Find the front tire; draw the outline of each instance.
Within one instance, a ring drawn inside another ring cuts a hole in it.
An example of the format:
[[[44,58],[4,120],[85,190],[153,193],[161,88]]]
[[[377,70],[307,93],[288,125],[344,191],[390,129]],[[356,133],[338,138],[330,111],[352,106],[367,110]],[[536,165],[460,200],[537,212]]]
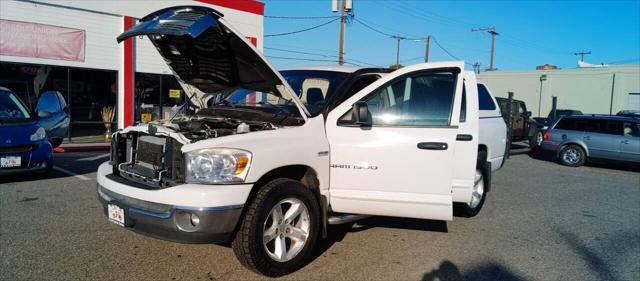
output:
[[[285,275],[295,271],[306,265],[312,256],[318,236],[320,223],[320,208],[314,194],[308,188],[298,181],[283,178],[273,180],[262,187],[257,193],[255,198],[248,207],[232,245],[235,255],[244,266],[256,272],[273,277]]]
[[[561,164],[572,167],[578,167],[582,165],[586,162],[586,154],[584,150],[579,145],[571,144],[566,146],[560,151],[559,156],[559,160]]]

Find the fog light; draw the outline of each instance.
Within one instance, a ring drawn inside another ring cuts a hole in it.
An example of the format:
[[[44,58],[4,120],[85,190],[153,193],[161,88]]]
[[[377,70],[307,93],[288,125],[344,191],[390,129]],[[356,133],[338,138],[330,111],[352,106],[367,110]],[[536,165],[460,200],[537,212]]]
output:
[[[192,226],[197,227],[200,222],[200,218],[195,214],[192,213],[190,216],[190,221]]]

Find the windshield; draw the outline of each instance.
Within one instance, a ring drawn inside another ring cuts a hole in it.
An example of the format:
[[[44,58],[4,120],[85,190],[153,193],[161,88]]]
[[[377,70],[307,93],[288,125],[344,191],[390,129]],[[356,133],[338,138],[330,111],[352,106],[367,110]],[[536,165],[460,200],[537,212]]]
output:
[[[29,120],[31,117],[29,112],[21,101],[13,93],[5,91],[0,91],[0,121],[18,121]]]
[[[347,73],[330,71],[289,70],[280,72],[301,100],[311,115],[316,117],[322,110],[327,100],[334,92],[347,75]],[[271,93],[257,91],[244,89],[235,89],[229,93],[220,95],[212,101],[214,105],[225,105],[253,107],[270,110],[278,113],[293,114],[297,115],[298,111],[293,102],[289,99],[284,98]],[[222,100],[218,100],[222,97],[226,97]]]

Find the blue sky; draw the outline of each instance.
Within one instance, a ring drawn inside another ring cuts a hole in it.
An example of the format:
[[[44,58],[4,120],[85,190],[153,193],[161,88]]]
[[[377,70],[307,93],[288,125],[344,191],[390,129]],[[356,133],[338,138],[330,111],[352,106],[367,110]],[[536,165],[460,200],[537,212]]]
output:
[[[440,45],[454,56],[469,63],[480,62],[483,69],[489,66],[490,35],[485,32],[471,32],[472,28],[496,25],[497,31],[494,67],[503,70],[529,70],[546,63],[558,65],[562,68],[576,68],[577,57],[573,53],[582,50],[592,51],[584,60],[591,63],[640,63],[640,1],[400,1],[354,0],[354,18],[384,33],[418,38],[431,34]],[[265,37],[265,53],[276,67],[323,64],[336,64],[331,60],[337,60],[339,22],[335,21],[317,29],[286,36]],[[339,16],[331,11],[330,0],[298,1],[266,0],[264,26],[266,35],[295,31],[324,23],[332,19],[276,19],[267,16]],[[361,65],[365,63],[382,66],[388,66],[395,63],[396,53],[396,40],[371,30],[354,20],[347,26],[346,39],[346,60]],[[400,59],[403,65],[423,62],[425,43],[403,40],[401,44]],[[455,60],[432,41],[430,51],[430,61]],[[283,59],[274,57],[313,59],[318,61],[306,61]]]

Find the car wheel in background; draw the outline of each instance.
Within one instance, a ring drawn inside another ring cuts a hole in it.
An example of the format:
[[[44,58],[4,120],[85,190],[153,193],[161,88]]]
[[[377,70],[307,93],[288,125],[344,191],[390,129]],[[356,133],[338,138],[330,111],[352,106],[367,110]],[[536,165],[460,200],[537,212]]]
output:
[[[314,194],[308,188],[298,181],[287,179],[275,179],[262,187],[257,193],[254,200],[248,207],[232,245],[235,255],[244,266],[252,270],[268,276],[275,277],[291,273],[306,265],[312,257],[319,231],[320,221],[320,208]]]
[[[559,160],[561,164],[572,167],[577,167],[583,165],[586,161],[586,154],[584,150],[579,145],[571,144],[562,148],[559,154]]]
[[[529,141],[529,145],[531,150],[538,150],[542,147],[541,146],[544,139],[544,134],[542,130],[538,130],[530,139]]]

